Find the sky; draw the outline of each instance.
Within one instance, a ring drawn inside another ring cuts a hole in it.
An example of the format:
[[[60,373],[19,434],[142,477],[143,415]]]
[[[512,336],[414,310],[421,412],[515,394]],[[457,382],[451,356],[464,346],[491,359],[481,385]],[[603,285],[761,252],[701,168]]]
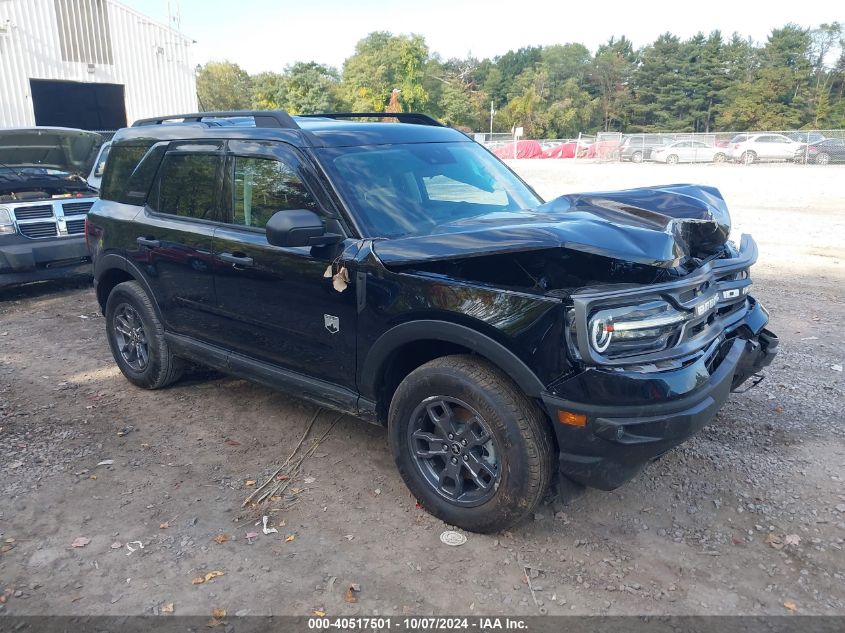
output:
[[[168,15],[180,17],[179,30],[196,41],[193,54],[196,64],[218,59],[235,62],[249,72],[280,71],[296,61],[315,61],[340,68],[344,59],[353,53],[356,42],[376,30],[423,34],[430,49],[445,58],[473,55],[479,58],[492,57],[520,47],[580,42],[592,51],[611,36],[627,36],[637,47],[652,41],[666,30],[684,38],[718,29],[727,37],[735,31],[763,43],[771,30],[792,21],[809,28],[829,21],[845,22],[845,2],[832,0],[797,3],[791,0],[750,1],[746,0],[706,0],[695,2],[632,0],[575,1],[565,0],[305,0],[119,0],[163,24],[168,22]]]

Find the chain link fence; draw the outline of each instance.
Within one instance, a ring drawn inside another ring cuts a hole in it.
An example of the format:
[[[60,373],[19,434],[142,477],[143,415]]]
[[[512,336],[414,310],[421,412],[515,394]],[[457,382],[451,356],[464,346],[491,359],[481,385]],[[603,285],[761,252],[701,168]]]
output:
[[[779,131],[692,133],[674,133],[664,132],[624,134],[616,132],[601,132],[595,135],[579,134],[577,138],[561,139],[517,139],[511,133],[477,134],[473,137],[502,159],[572,159],[599,163],[628,162],[634,163],[655,162],[670,164],[685,163],[721,163],[746,164],[780,162],[809,165],[845,164],[845,130],[783,130]]]

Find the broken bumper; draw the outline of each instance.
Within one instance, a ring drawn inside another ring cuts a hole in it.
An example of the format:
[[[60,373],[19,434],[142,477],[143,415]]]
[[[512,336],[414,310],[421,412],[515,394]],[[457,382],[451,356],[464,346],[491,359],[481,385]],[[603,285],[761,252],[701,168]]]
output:
[[[765,310],[757,303],[731,337],[716,343],[695,362],[674,370],[648,372],[597,368],[587,370],[557,385],[543,395],[543,402],[555,427],[559,448],[560,474],[581,484],[610,491],[633,477],[645,464],[686,440],[713,419],[727,399],[730,392],[772,362],[777,350],[778,338],[764,327],[768,320]],[[586,424],[582,427],[557,422],[561,411],[586,416]]]
[[[43,240],[32,240],[18,236],[10,236],[0,240],[0,287],[8,286],[40,280],[61,278],[83,274],[91,274],[92,270],[84,236]]]

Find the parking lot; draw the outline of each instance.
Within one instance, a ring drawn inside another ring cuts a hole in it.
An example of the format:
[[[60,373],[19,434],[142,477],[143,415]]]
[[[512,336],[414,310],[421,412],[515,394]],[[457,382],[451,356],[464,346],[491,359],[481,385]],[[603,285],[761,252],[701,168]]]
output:
[[[538,614],[845,614],[845,431],[843,427],[845,343],[845,167],[611,164],[532,160],[510,164],[547,199],[564,193],[683,182],[718,185],[733,212],[735,233],[752,232],[760,245],[754,292],[771,313],[771,329],[781,337],[780,353],[763,382],[748,393],[734,394],[712,425],[613,493],[591,491],[565,508],[549,500],[530,521],[499,535],[468,534],[465,545],[450,548],[438,540],[446,525],[419,510],[395,469],[383,429],[343,416],[309,457],[284,494],[264,508],[277,532],[265,536],[257,523],[262,513],[240,507],[245,497],[276,470],[299,442],[316,407],[283,393],[197,368],[171,388],[151,393],[129,386],[112,361],[94,294],[84,281],[50,282],[0,292],[0,609],[13,614],[136,614],[169,612],[208,615],[217,607],[231,614]],[[322,411],[310,437],[320,438],[338,416]]]

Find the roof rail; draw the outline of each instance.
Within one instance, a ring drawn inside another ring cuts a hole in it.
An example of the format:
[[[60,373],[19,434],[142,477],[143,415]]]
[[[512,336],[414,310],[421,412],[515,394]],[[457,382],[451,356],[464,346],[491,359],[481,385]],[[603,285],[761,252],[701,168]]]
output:
[[[185,122],[201,122],[205,118],[223,118],[252,117],[255,122],[255,127],[262,128],[286,128],[299,129],[298,125],[287,112],[279,110],[244,110],[240,111],[221,111],[170,115],[136,120],[131,127],[155,125],[160,125],[170,121],[181,119]]]
[[[360,118],[394,118],[403,123],[433,126],[444,127],[444,125],[436,119],[428,115],[414,112],[400,112],[396,113],[386,112],[332,112],[328,113],[320,113],[301,115],[296,116],[306,118],[326,118],[337,119]]]

